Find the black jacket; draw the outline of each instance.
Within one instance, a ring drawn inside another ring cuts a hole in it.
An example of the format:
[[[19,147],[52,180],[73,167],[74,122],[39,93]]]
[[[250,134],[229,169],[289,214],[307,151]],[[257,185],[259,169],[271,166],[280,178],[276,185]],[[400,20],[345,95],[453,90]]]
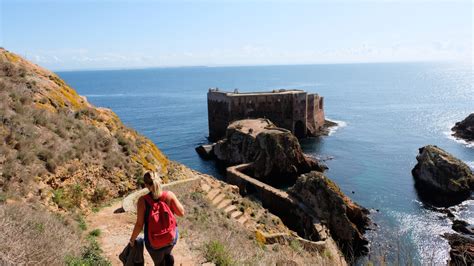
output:
[[[144,246],[143,241],[136,241],[135,239],[135,243],[133,247],[129,244],[126,246],[119,256],[119,258],[125,266],[135,266],[144,265]]]

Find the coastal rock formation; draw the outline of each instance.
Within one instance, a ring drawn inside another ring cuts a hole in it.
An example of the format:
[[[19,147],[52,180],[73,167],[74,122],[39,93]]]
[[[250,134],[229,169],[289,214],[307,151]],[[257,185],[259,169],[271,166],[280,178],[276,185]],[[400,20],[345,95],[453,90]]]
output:
[[[474,113],[473,113],[461,121],[456,123],[454,127],[451,129],[454,131],[453,136],[469,141],[474,141]]]
[[[418,162],[412,171],[419,194],[422,199],[437,205],[447,206],[456,204],[461,202],[469,197],[474,186],[474,176],[469,166],[457,158],[436,146],[429,145],[419,149],[419,154],[416,158]]]
[[[0,48],[0,140],[0,184],[1,192],[13,195],[25,196],[32,200],[39,199],[53,209],[86,208],[92,204],[99,204],[104,200],[122,195],[128,191],[137,188],[138,182],[137,177],[142,176],[144,171],[150,170],[159,172],[165,179],[170,179],[169,171],[173,166],[152,141],[124,125],[116,114],[109,109],[95,107],[68,85],[54,73],[27,61],[17,55]]]
[[[450,260],[449,265],[474,265],[474,235],[466,235],[454,233],[454,234],[450,233],[446,233],[442,236],[447,239],[451,247],[450,254]]]
[[[295,185],[289,189],[289,193],[302,201],[315,212],[322,223],[327,225],[330,230],[331,235],[338,241],[346,254],[359,254],[367,252],[367,246],[368,242],[363,235],[370,222],[368,215],[369,211],[355,203],[342,193],[337,185],[320,172],[313,171],[299,177]]]
[[[461,220],[454,220],[453,222],[452,229],[458,233],[446,233],[442,236],[448,240],[451,247],[450,254],[450,258],[449,265],[474,265],[474,227],[465,221]]]
[[[229,165],[234,165],[251,162],[255,161],[258,151],[258,145],[256,141],[257,135],[267,129],[277,128],[269,119],[248,119],[246,120],[241,120],[231,123],[227,128],[226,133],[226,137],[215,144],[213,151],[217,159]]]
[[[229,165],[234,165],[251,162],[255,162],[252,175],[258,179],[273,182],[278,182],[278,179],[282,179],[290,177],[294,179],[300,174],[308,172],[312,170],[324,171],[326,168],[316,160],[304,155],[297,139],[290,131],[276,127],[274,124],[267,119],[249,119],[236,121],[229,125],[226,132],[226,138],[216,143],[213,150],[216,157],[222,161]]]

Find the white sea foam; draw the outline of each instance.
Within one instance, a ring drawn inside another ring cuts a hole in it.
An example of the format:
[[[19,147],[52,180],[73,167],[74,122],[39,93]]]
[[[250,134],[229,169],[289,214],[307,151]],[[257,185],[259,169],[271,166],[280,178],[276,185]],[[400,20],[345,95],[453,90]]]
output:
[[[474,171],[474,161],[469,162],[469,161],[465,163]]]
[[[474,148],[474,142],[469,142],[465,140],[458,138],[457,139],[454,135],[453,137],[454,131],[450,129],[455,126],[454,125],[454,124],[450,126],[448,130],[444,131],[443,133],[447,138],[459,143],[466,146],[466,147],[470,148]]]
[[[347,126],[347,123],[344,121],[342,121],[331,119],[326,118],[326,120],[336,123],[337,123],[337,125],[329,128],[329,132],[328,135],[330,136],[332,135],[339,129]]]

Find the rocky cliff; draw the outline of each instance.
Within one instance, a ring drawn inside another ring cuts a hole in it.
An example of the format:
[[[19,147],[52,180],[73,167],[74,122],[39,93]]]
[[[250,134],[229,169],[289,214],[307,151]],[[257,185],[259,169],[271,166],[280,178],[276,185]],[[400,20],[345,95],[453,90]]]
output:
[[[93,203],[98,203],[108,198],[117,196],[137,187],[137,179],[147,170],[159,171],[167,180],[169,169],[173,166],[152,142],[135,131],[123,125],[115,113],[108,109],[95,107],[77,93],[54,73],[29,62],[0,47],[0,140],[0,182],[1,192],[4,197],[27,196],[27,198],[38,198],[52,207],[57,206],[64,209],[87,206]]]
[[[469,197],[474,186],[474,176],[469,166],[457,158],[436,146],[429,145],[419,149],[419,154],[416,158],[418,162],[412,171],[413,176],[416,182],[416,187],[422,199],[436,205],[447,206],[459,203]]]
[[[320,172],[313,171],[299,177],[295,185],[289,189],[289,193],[299,199],[315,212],[322,223],[328,227],[333,238],[339,243],[345,254],[353,254],[358,255],[368,251],[367,247],[368,241],[363,235],[370,222],[368,215],[369,211],[355,203],[342,193],[336,184]]]
[[[474,141],[474,113],[473,113],[461,121],[456,123],[454,127],[451,129],[455,132],[452,134],[456,137],[469,141]]]
[[[214,146],[214,154],[220,160],[230,165],[235,165],[243,163],[254,162],[252,176],[260,180],[271,183],[286,182],[288,178],[294,181],[299,174],[306,173],[312,170],[323,171],[327,168],[314,159],[304,155],[297,138],[288,130],[279,128],[267,119],[248,119],[232,122],[227,129],[225,139],[217,142]]]
[[[465,221],[459,220],[454,220],[453,222],[452,229],[457,233],[446,233],[442,236],[447,239],[451,247],[450,254],[451,260],[449,261],[449,265],[474,265],[474,227]]]

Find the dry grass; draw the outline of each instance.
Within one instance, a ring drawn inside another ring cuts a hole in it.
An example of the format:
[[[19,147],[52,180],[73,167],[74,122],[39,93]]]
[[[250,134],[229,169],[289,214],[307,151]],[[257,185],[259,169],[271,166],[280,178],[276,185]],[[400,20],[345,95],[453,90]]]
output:
[[[29,206],[24,204],[2,204],[0,207],[0,237],[0,264],[5,265],[60,265],[64,264],[67,256],[78,256],[81,249],[81,238],[77,228],[74,223],[66,219],[62,219],[46,211],[40,207]]]

